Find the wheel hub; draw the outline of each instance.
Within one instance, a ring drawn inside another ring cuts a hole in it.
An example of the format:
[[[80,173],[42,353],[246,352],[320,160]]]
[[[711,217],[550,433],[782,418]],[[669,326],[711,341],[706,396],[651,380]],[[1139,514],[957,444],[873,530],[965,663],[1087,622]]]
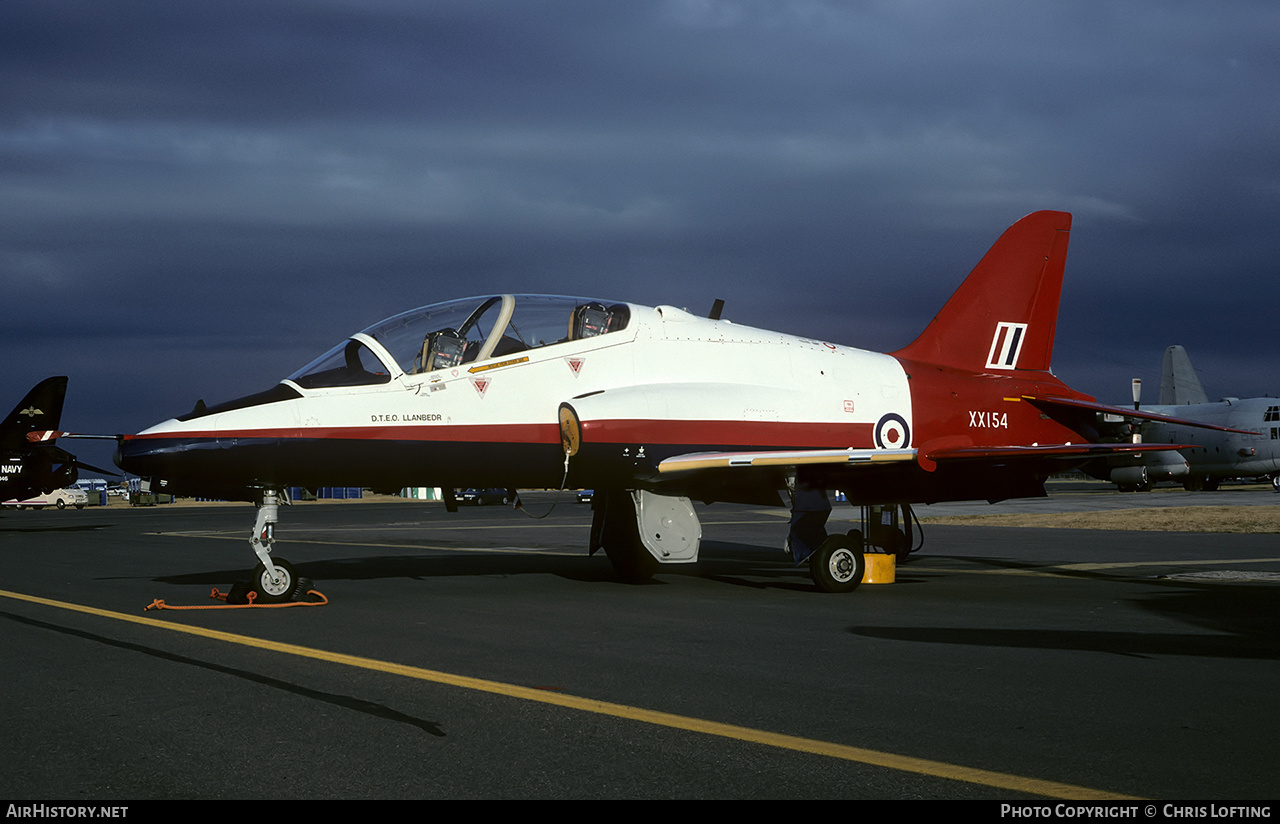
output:
[[[291,584],[289,576],[284,570],[277,566],[277,575],[273,578],[269,570],[263,569],[261,576],[261,587],[264,593],[274,596],[279,596],[285,594],[288,590]]]
[[[846,549],[840,549],[832,554],[829,563],[829,568],[833,578],[841,582],[850,580],[856,569],[855,561],[852,553]]]

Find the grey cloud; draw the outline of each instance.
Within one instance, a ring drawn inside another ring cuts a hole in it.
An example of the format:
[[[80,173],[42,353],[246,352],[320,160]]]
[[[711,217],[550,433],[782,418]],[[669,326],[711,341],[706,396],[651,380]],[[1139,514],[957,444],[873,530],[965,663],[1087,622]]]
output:
[[[134,430],[205,397],[212,401],[263,388],[350,332],[414,305],[491,290],[571,292],[704,309],[723,296],[734,320],[882,350],[909,343],[1006,225],[1036,208],[1064,209],[1076,214],[1055,367],[1073,386],[1122,401],[1133,369],[1156,371],[1165,345],[1186,344],[1208,389],[1221,373],[1224,394],[1280,392],[1269,320],[1277,301],[1277,109],[1269,103],[1280,80],[1279,14],[1270,3],[987,3],[657,2],[231,2],[214,5],[13,0],[0,10],[0,284],[8,305],[6,391],[16,395],[48,373],[72,375],[68,415]]]

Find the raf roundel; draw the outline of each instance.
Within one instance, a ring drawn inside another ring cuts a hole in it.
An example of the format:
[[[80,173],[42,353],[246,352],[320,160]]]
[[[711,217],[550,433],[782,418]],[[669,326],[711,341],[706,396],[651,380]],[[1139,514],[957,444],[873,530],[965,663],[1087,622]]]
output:
[[[876,425],[874,435],[875,444],[878,448],[893,449],[907,448],[910,444],[910,430],[906,421],[902,416],[895,413],[888,413],[881,417]]]

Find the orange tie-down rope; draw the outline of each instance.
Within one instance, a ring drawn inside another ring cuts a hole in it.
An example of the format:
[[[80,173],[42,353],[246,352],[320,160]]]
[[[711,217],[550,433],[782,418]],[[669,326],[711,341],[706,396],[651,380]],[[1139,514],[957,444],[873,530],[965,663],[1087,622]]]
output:
[[[297,601],[277,603],[256,604],[257,592],[249,591],[246,596],[249,602],[245,604],[227,604],[174,606],[166,604],[162,599],[156,599],[143,610],[201,610],[224,609],[268,608],[311,606],[322,606],[328,603],[327,599],[322,593],[313,589],[306,594],[317,597],[319,601]],[[226,601],[228,593],[222,593],[215,586],[210,593],[210,599]]]

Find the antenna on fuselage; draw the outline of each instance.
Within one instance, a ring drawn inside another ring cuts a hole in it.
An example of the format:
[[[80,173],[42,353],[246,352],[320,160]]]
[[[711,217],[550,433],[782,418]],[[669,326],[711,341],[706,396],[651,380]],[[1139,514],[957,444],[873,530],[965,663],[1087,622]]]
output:
[[[1135,411],[1140,411],[1141,386],[1142,382],[1140,378],[1135,378],[1131,380],[1133,403]],[[1141,431],[1141,420],[1134,425],[1134,430],[1132,438],[1132,443],[1140,443],[1142,438]]]
[[[721,313],[725,303],[723,299],[716,298],[714,301],[710,312],[708,318],[712,320],[721,320]]]

